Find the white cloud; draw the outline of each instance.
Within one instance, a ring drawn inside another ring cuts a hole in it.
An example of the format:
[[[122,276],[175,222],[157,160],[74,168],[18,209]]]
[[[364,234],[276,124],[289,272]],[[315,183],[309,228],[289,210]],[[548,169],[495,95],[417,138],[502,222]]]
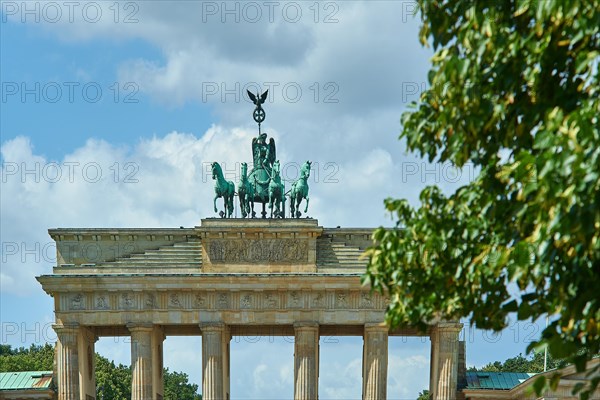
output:
[[[388,397],[390,400],[397,399],[409,399],[417,397],[418,392],[428,388],[429,386],[429,359],[423,355],[419,354],[402,357],[394,355],[389,356],[388,365]]]
[[[249,151],[238,144],[250,142],[251,133],[243,130],[226,131],[218,127],[213,127],[199,139],[192,135],[173,132],[163,137],[144,140],[131,149],[116,147],[104,141],[88,140],[84,146],[64,156],[63,160],[49,160],[33,152],[31,144],[27,138],[18,137],[2,144],[2,213],[2,292],[29,295],[40,289],[33,276],[51,272],[55,249],[46,229],[57,227],[171,227],[199,225],[201,217],[212,216],[213,183],[209,167],[211,161],[218,161],[233,168],[237,160],[247,160]]]
[[[282,399],[293,398],[293,355],[294,349],[293,338],[271,337],[234,337],[230,343],[231,357],[231,397],[237,399]]]

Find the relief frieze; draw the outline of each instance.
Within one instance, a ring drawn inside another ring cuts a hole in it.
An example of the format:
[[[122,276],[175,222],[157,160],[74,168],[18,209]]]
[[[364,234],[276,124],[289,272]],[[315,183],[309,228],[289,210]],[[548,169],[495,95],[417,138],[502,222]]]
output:
[[[323,293],[316,293],[318,294],[314,295],[313,302],[313,307],[316,308],[323,308],[325,305],[325,299]]]
[[[240,299],[240,308],[243,309],[247,309],[252,308],[253,304],[252,297],[252,295],[248,294],[243,294]]]
[[[282,292],[257,290],[238,293],[228,291],[187,293],[183,292],[175,292],[165,293],[163,301],[156,293],[143,292],[137,297],[133,292],[122,292],[116,294],[113,301],[120,310],[130,310],[140,307],[145,310],[162,309],[183,309],[256,310],[296,309],[331,310],[343,310],[356,309],[371,310],[385,308],[385,299],[377,295],[361,291],[317,291],[291,290]],[[69,311],[83,311],[89,308],[98,311],[106,311],[111,310],[111,296],[106,293],[92,293],[87,300],[85,293],[75,293],[64,299],[63,303]],[[91,303],[86,306],[86,300]]]
[[[337,293],[336,300],[336,306],[337,308],[341,308],[343,309],[348,308],[348,297],[347,293]]]
[[[302,297],[301,293],[294,291],[293,291],[289,293],[289,297],[288,301],[289,307],[294,308],[298,308],[302,306]]]
[[[303,239],[212,239],[207,243],[208,247],[207,251],[210,261],[214,264],[225,263],[234,264],[257,263],[304,263],[308,262],[308,239]]]
[[[220,293],[218,296],[217,304],[218,308],[229,308],[229,297],[227,293]]]
[[[145,297],[144,307],[147,309],[151,309],[156,308],[156,298],[154,294],[151,293],[147,293]]]
[[[182,306],[178,293],[171,293],[169,297],[169,307],[174,308],[181,308]]]
[[[71,298],[70,310],[83,310],[85,307],[83,294],[80,293],[75,295]]]
[[[130,293],[123,293],[121,297],[121,308],[126,309],[130,309],[134,307],[134,302],[133,295]]]
[[[197,308],[202,308],[206,306],[207,302],[205,296],[198,294],[197,294],[194,299],[194,307]]]
[[[277,308],[278,304],[278,295],[275,293],[266,293],[264,296],[264,307],[267,308]]]
[[[99,295],[96,299],[96,309],[101,310],[105,310],[109,308],[107,297],[104,295]]]

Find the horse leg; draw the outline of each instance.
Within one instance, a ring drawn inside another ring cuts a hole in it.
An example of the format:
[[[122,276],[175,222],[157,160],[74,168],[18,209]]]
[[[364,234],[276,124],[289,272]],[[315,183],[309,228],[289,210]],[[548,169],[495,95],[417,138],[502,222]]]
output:
[[[281,191],[280,193],[277,200],[277,217],[281,217],[281,213],[283,198]]]
[[[306,200],[305,211],[303,212],[307,213],[308,208],[309,204],[309,200],[308,193],[305,198]]]
[[[284,217],[285,211],[285,194],[283,188],[281,191],[280,200],[280,204],[279,215],[282,219]]]
[[[244,199],[244,197],[242,193],[240,191],[238,194],[239,205],[242,218],[246,217],[245,216]]]
[[[298,197],[297,193],[294,197],[294,213],[293,217],[296,218],[298,218],[298,201]]]
[[[225,203],[225,217],[230,219],[233,213],[233,196],[229,194],[228,193],[225,197],[224,195]]]

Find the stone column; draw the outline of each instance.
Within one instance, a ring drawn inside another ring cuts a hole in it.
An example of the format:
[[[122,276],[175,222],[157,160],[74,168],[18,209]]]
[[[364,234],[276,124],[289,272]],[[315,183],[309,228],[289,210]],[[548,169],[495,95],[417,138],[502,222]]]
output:
[[[129,324],[127,327],[131,333],[131,358],[132,380],[132,400],[153,400],[154,393],[153,388],[153,378],[152,335],[154,330],[152,324]]]
[[[431,336],[432,344],[432,372],[431,380],[433,384],[432,391],[434,400],[455,400],[457,395],[458,367],[459,334],[462,328],[462,324],[449,322],[447,323],[441,323],[433,327]]]
[[[223,358],[223,382],[224,399],[229,400],[230,398],[230,345],[231,337],[230,330],[226,326],[223,336],[222,350]]]
[[[91,328],[81,327],[78,331],[78,364],[80,388],[82,398],[87,399],[96,399],[95,369],[95,343],[97,339],[95,333]]]
[[[434,394],[437,393],[438,375],[438,362],[439,346],[438,333],[435,328],[431,328],[430,335],[431,346],[430,355],[430,379],[429,392],[432,399],[434,399]]]
[[[165,338],[164,333],[162,328],[154,325],[152,335],[152,376],[153,398],[154,400],[161,399],[164,394],[163,358],[163,342]]]
[[[53,325],[53,328],[57,334],[56,351],[55,372],[58,395],[58,400],[80,400],[79,367],[78,351],[77,340],[79,329],[77,325]]]
[[[318,397],[318,375],[319,353],[319,327],[317,323],[309,322],[304,323],[298,323],[294,325],[295,333],[295,348],[294,357],[295,361],[294,380],[295,384],[294,397],[295,400],[316,400]]]
[[[363,400],[385,400],[387,395],[387,378],[388,356],[388,327],[383,324],[365,324],[364,331],[363,370]]]
[[[203,400],[227,400],[229,397],[229,338],[230,336],[227,327],[221,323],[209,323],[207,324],[201,324],[202,338],[202,396]]]

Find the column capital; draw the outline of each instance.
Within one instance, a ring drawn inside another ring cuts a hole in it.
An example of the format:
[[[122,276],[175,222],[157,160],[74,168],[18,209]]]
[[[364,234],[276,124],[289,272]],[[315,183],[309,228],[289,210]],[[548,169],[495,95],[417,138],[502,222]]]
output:
[[[433,326],[433,328],[441,333],[452,333],[459,332],[463,329],[463,324],[458,322],[441,322],[436,325]]]
[[[300,321],[294,323],[294,330],[298,331],[299,330],[318,330],[320,325],[316,322],[312,321]]]
[[[365,331],[374,332],[384,332],[388,333],[389,331],[389,327],[384,323],[365,323],[364,326]]]
[[[63,345],[70,345],[68,346],[76,345],[77,341],[77,336],[79,332],[79,324],[59,325],[52,325],[52,326],[58,337],[60,341]]]
[[[67,334],[72,333],[76,333],[78,330],[80,326],[78,323],[72,323],[68,324],[53,324],[52,327],[54,331],[58,334],[64,333]]]
[[[202,333],[209,332],[221,332],[225,331],[227,327],[225,323],[221,322],[204,322],[199,324]]]
[[[140,332],[150,332],[154,329],[154,325],[151,323],[128,323],[127,322],[126,327],[131,333]]]

